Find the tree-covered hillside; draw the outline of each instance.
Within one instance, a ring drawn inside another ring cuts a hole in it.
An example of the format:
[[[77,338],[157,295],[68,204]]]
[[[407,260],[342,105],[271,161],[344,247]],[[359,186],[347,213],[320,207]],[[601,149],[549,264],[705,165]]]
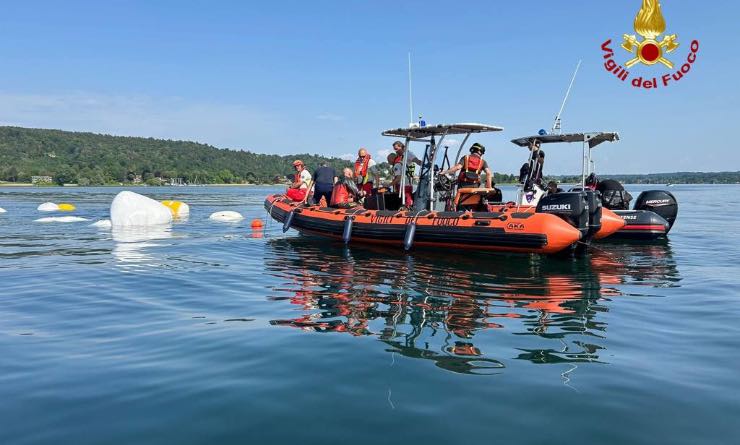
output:
[[[183,178],[186,183],[213,183],[272,182],[278,176],[283,177],[292,171],[292,161],[297,158],[302,159],[312,171],[324,159],[336,168],[348,165],[347,161],[307,154],[275,155],[258,154],[247,151],[219,149],[209,145],[192,142],[133,137],[125,137],[55,130],[0,127],[0,180],[15,182],[28,182],[32,176],[41,175],[52,176],[55,183],[78,183],[82,185],[90,185],[132,182],[139,175],[144,182],[159,183],[158,179]]]

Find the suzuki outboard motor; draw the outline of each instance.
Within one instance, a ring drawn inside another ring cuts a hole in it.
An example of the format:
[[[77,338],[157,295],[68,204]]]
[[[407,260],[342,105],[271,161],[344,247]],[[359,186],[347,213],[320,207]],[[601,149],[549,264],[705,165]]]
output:
[[[541,213],[548,213],[556,215],[562,218],[580,231],[582,239],[587,236],[589,229],[589,208],[586,199],[586,194],[579,192],[565,192],[552,195],[547,195],[541,198],[538,203],[536,208],[536,212]]]
[[[634,209],[651,211],[663,217],[669,224],[668,231],[672,227],[677,216],[678,208],[677,200],[673,194],[667,191],[659,190],[649,190],[641,193],[637,198],[635,202]]]

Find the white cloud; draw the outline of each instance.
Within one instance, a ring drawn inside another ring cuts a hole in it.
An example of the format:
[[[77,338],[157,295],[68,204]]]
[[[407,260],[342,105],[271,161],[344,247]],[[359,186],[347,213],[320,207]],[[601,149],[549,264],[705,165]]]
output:
[[[104,95],[82,92],[55,94],[14,94],[0,91],[0,124],[40,128],[49,128],[110,134],[199,141],[221,147],[255,149],[265,149],[274,143],[275,134],[285,134],[286,123],[276,115],[233,104],[195,102],[177,97],[158,98],[142,95]]]
[[[333,113],[326,112],[320,114],[316,116],[316,119],[322,120],[335,121],[341,121],[345,119],[345,117],[340,115],[333,114]]]
[[[349,161],[351,161],[355,160],[355,155],[351,153],[346,153],[338,156],[338,158]]]

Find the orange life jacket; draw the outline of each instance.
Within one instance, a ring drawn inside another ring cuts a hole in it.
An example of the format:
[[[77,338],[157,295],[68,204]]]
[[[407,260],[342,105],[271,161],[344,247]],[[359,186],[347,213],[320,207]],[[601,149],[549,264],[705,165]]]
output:
[[[369,164],[371,158],[369,154],[365,156],[364,160],[357,159],[355,163],[354,170],[354,174],[359,184],[366,184],[369,178],[368,174],[368,170]]]
[[[463,159],[463,166],[458,181],[462,183],[473,184],[480,184],[480,173],[483,168],[484,163],[482,158],[480,156],[466,155]]]
[[[353,202],[353,199],[346,185],[338,182],[334,185],[331,197],[330,204],[331,206],[335,206],[339,204],[345,204]]]

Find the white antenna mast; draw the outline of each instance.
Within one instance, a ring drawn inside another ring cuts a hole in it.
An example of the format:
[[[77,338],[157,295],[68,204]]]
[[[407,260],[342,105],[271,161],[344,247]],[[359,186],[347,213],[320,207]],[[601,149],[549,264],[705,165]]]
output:
[[[411,52],[408,52],[408,73],[409,95],[409,126],[413,125],[414,120],[413,119],[413,112],[412,89],[412,82],[411,59]]]
[[[563,111],[568,98],[575,79],[578,71],[580,67],[582,60],[579,60],[572,77],[559,111],[556,117],[552,127],[551,132],[553,133],[557,132],[559,135],[561,128],[561,115]]]

